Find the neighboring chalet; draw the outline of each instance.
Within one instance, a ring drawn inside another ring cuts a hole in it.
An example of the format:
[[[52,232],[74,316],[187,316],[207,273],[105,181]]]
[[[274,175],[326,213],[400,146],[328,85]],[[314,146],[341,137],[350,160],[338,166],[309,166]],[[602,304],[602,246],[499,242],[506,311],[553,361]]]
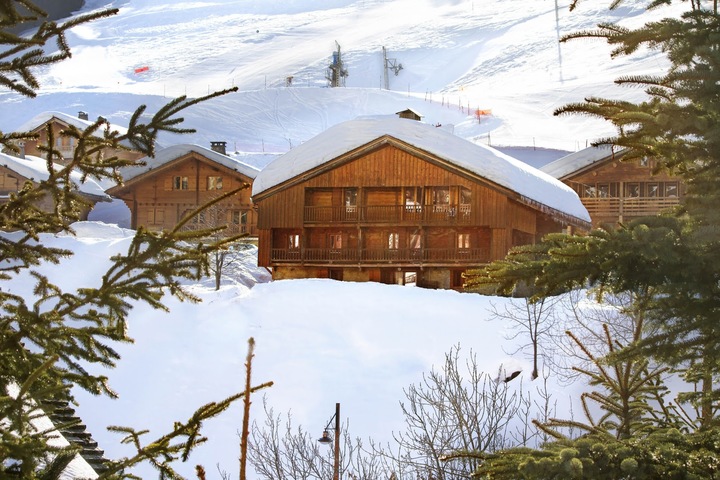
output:
[[[653,159],[647,158],[639,160],[627,161],[621,160],[627,150],[616,151],[610,147],[590,147],[561,158],[542,167],[542,171],[560,180],[575,190],[591,216],[593,225],[609,224],[614,225],[642,216],[655,215],[682,202],[685,190],[684,185],[678,177],[671,176],[664,172],[652,174],[656,165]]]
[[[24,184],[29,181],[36,184],[47,179],[49,175],[46,159],[27,155],[23,158],[0,153],[0,203],[5,203],[11,194],[16,193],[23,188]],[[80,172],[73,172],[71,178],[75,184],[80,195],[87,200],[89,204],[81,213],[80,219],[86,220],[89,212],[97,202],[108,202],[112,200],[104,191],[104,189],[94,180],[88,177],[83,183]],[[51,212],[54,208],[54,200],[48,195],[37,207],[44,211]],[[55,165],[56,170],[62,169],[62,165]]]
[[[204,203],[244,184],[251,184],[260,170],[225,155],[225,142],[212,142],[215,150],[196,145],[184,144],[168,147],[157,152],[154,158],[142,158],[146,165],[130,167],[120,170],[124,183],[110,188],[107,193],[124,201],[131,211],[131,228],[135,229],[142,226],[151,230],[171,229],[184,217]],[[241,234],[256,235],[256,213],[250,198],[251,190],[249,186],[232,197],[224,200],[195,218],[189,228],[210,228],[227,224],[226,234]]]
[[[421,121],[423,116],[421,114],[414,110],[410,108],[403,110],[395,113],[400,118],[409,119],[419,121]]]
[[[272,269],[273,279],[294,278],[329,278],[353,281],[373,281],[385,283],[410,283],[433,288],[461,288],[463,272],[504,257],[512,246],[536,242],[542,235],[572,227],[587,230],[590,218],[575,192],[557,180],[491,148],[474,144],[443,129],[409,119],[385,117],[359,119],[336,125],[271,162],[258,175],[253,186],[253,200],[258,209],[258,265]]]
[[[37,139],[23,141],[18,144],[22,154],[42,157],[46,154],[38,149],[38,145],[47,145],[47,125],[51,126],[55,139],[54,148],[62,154],[63,160],[56,163],[67,163],[73,157],[76,146],[76,139],[70,136],[60,134],[60,132],[73,126],[82,131],[94,123],[86,112],[79,112],[77,117],[59,112],[42,112],[18,128],[15,132],[27,132],[39,135]],[[102,153],[105,158],[115,156],[121,159],[136,160],[145,155],[134,149],[131,144],[128,142],[122,145],[127,146],[129,150],[121,149],[107,149]],[[111,129],[115,130],[122,134],[127,133],[127,128],[116,125],[111,125]],[[102,136],[103,132],[102,126],[98,131],[98,136]]]

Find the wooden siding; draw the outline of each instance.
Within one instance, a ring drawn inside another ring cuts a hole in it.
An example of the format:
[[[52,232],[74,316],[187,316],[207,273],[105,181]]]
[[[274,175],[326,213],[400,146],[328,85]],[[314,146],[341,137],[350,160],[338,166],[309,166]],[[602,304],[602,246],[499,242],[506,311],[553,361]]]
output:
[[[653,173],[655,163],[652,159],[627,161],[610,158],[566,177],[561,180],[577,192],[592,218],[592,223],[596,226],[603,223],[616,223],[643,216],[655,215],[680,203],[684,195],[684,186],[680,179],[665,172]]]
[[[508,211],[508,200],[505,195],[489,186],[481,184],[447,170],[393,146],[387,145],[365,156],[309,179],[303,183],[291,186],[258,201],[258,206],[263,211],[257,228],[301,228],[304,222],[303,209],[298,207],[306,204],[306,189],[355,187],[359,189],[372,189],[365,198],[374,203],[395,198],[398,205],[402,199],[388,189],[384,193],[377,187],[393,187],[397,188],[418,186],[422,187],[455,185],[470,189],[474,204],[481,207],[473,209],[470,223],[474,224],[494,226],[505,226],[512,215]]]
[[[8,194],[17,192],[23,185],[27,179],[15,172],[3,166],[0,166],[0,195],[6,196]]]
[[[73,157],[77,140],[68,136],[63,136],[60,132],[68,128],[66,124],[54,118],[49,120],[55,139],[55,145],[52,146],[62,154],[63,160],[55,159],[56,163],[65,164]],[[46,158],[46,154],[38,149],[38,145],[47,145],[48,142],[47,129],[48,122],[35,128],[33,132],[38,135],[38,139],[33,139],[25,140],[24,150],[25,154],[39,157]],[[107,158],[115,157],[125,160],[137,160],[145,155],[141,152],[130,150],[105,148],[102,152],[102,157]],[[102,135],[102,128],[98,130],[98,135]]]
[[[335,160],[256,197],[259,214],[259,266],[273,267],[273,278],[307,278],[318,276],[341,279],[370,280],[395,283],[400,272],[422,272],[422,284],[451,288],[461,284],[460,275],[468,268],[475,268],[504,257],[511,247],[521,242],[533,242],[542,232],[562,230],[562,222],[513,198],[514,193],[437,159],[393,145],[383,144],[345,162]]]
[[[240,187],[252,180],[223,167],[216,167],[196,157],[194,152],[173,162],[172,168],[162,168],[150,173],[139,180],[130,182],[128,186],[119,189],[114,195],[124,200],[132,213],[132,228],[144,227],[154,230],[171,229],[186,215],[208,201],[226,192]],[[233,197],[222,201],[214,210],[205,213],[217,216],[217,220],[206,219],[204,226],[201,220],[197,227],[221,225],[227,223],[228,227],[227,234],[247,233],[251,235],[256,235],[257,216],[250,197],[251,190],[249,186]],[[222,189],[208,189],[210,177],[222,177]],[[234,224],[234,211],[246,214],[246,225]]]
[[[0,166],[0,204],[8,202],[10,194],[16,193],[24,186],[27,181],[31,181],[33,184],[38,185],[35,181],[25,177],[5,166]],[[48,194],[33,203],[37,208],[45,212],[52,212],[55,208],[55,203],[53,198]],[[86,220],[89,213],[94,205],[95,201],[90,199],[84,195],[84,200],[82,204],[77,206],[80,209],[79,216],[80,220]]]

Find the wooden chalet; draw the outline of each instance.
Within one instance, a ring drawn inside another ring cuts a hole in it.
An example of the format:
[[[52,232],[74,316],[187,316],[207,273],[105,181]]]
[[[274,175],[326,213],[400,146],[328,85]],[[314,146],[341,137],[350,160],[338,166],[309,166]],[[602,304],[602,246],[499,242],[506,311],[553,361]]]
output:
[[[671,176],[664,172],[654,174],[655,160],[648,158],[640,160],[626,161],[622,160],[627,150],[616,151],[610,147],[590,147],[561,158],[542,167],[541,170],[560,180],[575,190],[591,216],[593,226],[604,224],[613,225],[640,217],[657,214],[680,203],[685,193],[685,188],[679,177]]]
[[[274,279],[295,278],[329,278],[352,281],[373,281],[385,283],[410,283],[435,288],[462,288],[462,272],[504,257],[512,246],[534,242],[546,233],[560,231],[567,227],[589,228],[589,216],[574,191],[555,179],[491,148],[471,143],[440,128],[409,119],[384,117],[360,119],[336,125],[271,162],[257,175],[253,188],[253,200],[258,209],[258,265],[270,268]]]
[[[55,160],[63,165],[73,158],[76,146],[76,139],[70,136],[61,133],[72,125],[82,131],[94,123],[86,112],[79,112],[77,117],[59,112],[50,111],[39,114],[16,129],[17,132],[27,132],[38,135],[38,139],[24,140],[18,144],[22,154],[46,158],[46,153],[39,150],[38,145],[47,145],[48,141],[47,134],[47,126],[51,127],[55,140],[54,148],[62,154],[63,160]],[[121,159],[134,160],[141,158],[144,154],[134,149],[129,142],[123,145],[128,149],[107,149],[102,153],[105,158],[116,157]],[[112,129],[122,133],[128,131],[124,126],[111,125]],[[99,128],[98,137],[104,132]]]
[[[41,158],[27,155],[22,158],[6,154],[0,152],[0,203],[6,203],[10,195],[16,193],[22,189],[27,181],[36,184],[49,178],[48,166],[46,160]],[[88,203],[80,215],[81,220],[86,220],[88,214],[94,205],[99,202],[109,202],[111,199],[97,182],[90,178],[83,181],[79,172],[71,175],[78,192]],[[55,206],[52,196],[47,196],[35,206],[46,212],[53,211]],[[61,169],[62,165],[55,165],[56,170]]]
[[[411,108],[406,109],[395,113],[400,118],[402,118],[414,120],[421,121],[423,116],[419,113]]]
[[[107,193],[124,201],[131,211],[131,228],[145,227],[152,230],[173,229],[178,222],[199,206],[227,192],[248,183],[248,188],[210,208],[193,220],[188,228],[210,228],[223,225],[228,227],[225,231],[228,235],[241,234],[256,235],[256,213],[250,197],[250,186],[260,169],[236,160],[224,154],[224,142],[218,142],[213,145],[218,151],[196,145],[184,144],[172,146],[158,151],[154,158],[142,158],[145,165],[125,168],[120,172],[125,183],[108,189]]]

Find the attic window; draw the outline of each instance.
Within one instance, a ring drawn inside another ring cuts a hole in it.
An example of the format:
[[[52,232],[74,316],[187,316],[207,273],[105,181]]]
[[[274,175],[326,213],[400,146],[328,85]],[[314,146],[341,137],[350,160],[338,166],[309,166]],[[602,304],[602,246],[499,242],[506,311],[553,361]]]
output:
[[[189,188],[188,176],[175,176],[173,179],[173,190],[188,190]]]
[[[223,178],[222,176],[211,176],[207,177],[207,190],[222,190],[223,186],[222,182]]]

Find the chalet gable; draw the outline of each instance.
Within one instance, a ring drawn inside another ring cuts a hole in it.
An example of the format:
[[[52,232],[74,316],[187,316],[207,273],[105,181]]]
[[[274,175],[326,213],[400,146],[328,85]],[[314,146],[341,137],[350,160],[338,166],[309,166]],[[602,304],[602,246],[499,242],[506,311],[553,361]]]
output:
[[[15,130],[18,132],[24,132],[37,133],[44,129],[46,125],[56,123],[65,128],[72,126],[80,130],[84,130],[95,123],[95,121],[90,121],[87,112],[81,112],[76,116],[56,111],[48,111],[40,113],[20,126]],[[116,124],[110,124],[110,129],[116,131],[122,135],[127,133],[127,128]],[[126,141],[121,143],[126,147],[133,149],[133,145]],[[97,131],[97,136],[103,135],[103,130],[102,128]],[[156,144],[156,149],[161,147]]]
[[[533,208],[557,212],[563,216],[575,219],[575,223],[589,222],[590,217],[574,191],[556,179],[528,165],[491,148],[475,144],[436,127],[412,120],[392,118],[363,118],[336,125],[278,158],[265,167],[256,178],[253,187],[253,199],[257,201],[283,189],[301,182],[360,157],[384,145],[390,144],[435,164],[471,179],[492,185]]]
[[[114,187],[107,192],[115,194],[160,173],[174,169],[179,165],[191,159],[198,161],[220,171],[233,175],[240,175],[248,184],[252,182],[259,172],[257,168],[239,161],[215,151],[198,145],[188,144],[182,144],[165,148],[157,152],[156,157],[145,157],[139,160],[144,164],[125,168],[120,172],[124,182],[122,186]]]
[[[19,190],[24,182],[28,180],[37,183],[49,179],[49,173],[47,167],[47,161],[41,158],[28,155],[23,158],[16,157],[8,154],[0,153],[0,167],[2,167],[0,182],[0,190],[5,191],[6,176],[10,173],[15,179],[14,183],[16,187],[13,191]],[[81,194],[95,201],[110,201],[104,190],[96,181],[91,178],[83,179],[81,172],[73,171],[71,174],[71,178]],[[61,165],[55,165],[56,171],[65,168]]]
[[[599,146],[597,147],[590,147],[570,154],[547,164],[540,168],[540,170],[560,180],[564,180],[572,176],[578,175],[595,168],[608,161],[619,160],[627,153],[627,149],[616,150],[610,146]]]

